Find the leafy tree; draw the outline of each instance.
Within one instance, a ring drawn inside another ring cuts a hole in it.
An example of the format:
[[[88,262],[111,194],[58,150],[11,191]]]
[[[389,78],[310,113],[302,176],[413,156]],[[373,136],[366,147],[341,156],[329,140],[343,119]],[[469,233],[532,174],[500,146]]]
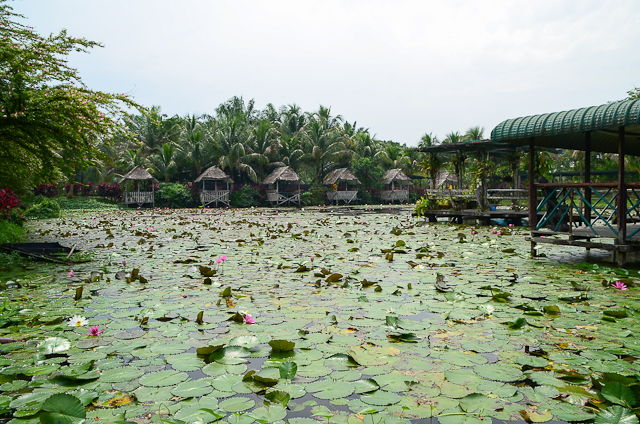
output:
[[[123,131],[122,119],[128,106],[142,110],[128,95],[106,93],[89,89],[83,83],[77,71],[68,64],[68,55],[72,52],[85,52],[101,44],[82,38],[70,37],[64,29],[59,34],[43,37],[32,29],[14,21],[25,16],[14,13],[12,8],[3,0],[0,3],[0,141],[0,186],[10,186],[21,189],[54,179],[62,173],[73,175],[77,166],[85,168],[100,155],[98,147],[100,141],[108,143],[113,135]]]
[[[362,182],[365,187],[371,187],[381,189],[383,185],[382,182],[382,178],[385,172],[383,168],[375,163],[371,158],[359,158],[353,160],[351,164],[351,169],[358,179]]]
[[[623,100],[635,100],[640,99],[640,87],[637,87],[627,92],[628,96]]]

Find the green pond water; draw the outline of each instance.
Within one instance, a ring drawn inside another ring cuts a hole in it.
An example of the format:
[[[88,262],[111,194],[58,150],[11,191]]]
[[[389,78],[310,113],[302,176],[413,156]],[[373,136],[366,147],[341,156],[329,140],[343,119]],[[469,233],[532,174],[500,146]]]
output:
[[[531,259],[525,228],[432,224],[411,216],[408,209],[395,207],[374,212],[364,209],[342,209],[335,213],[318,210],[160,210],[93,211],[29,224],[31,241],[55,241],[94,254],[91,262],[69,266],[38,263],[26,269],[1,270],[2,305],[0,337],[18,340],[0,345],[0,420],[16,423],[38,423],[56,414],[77,423],[85,412],[88,422],[132,422],[317,423],[437,423],[568,422],[572,421],[638,423],[633,411],[638,399],[640,361],[638,271],[584,262],[588,255],[581,249],[543,246],[546,257]],[[626,285],[627,291],[611,287],[617,280]],[[93,325],[104,331],[95,336],[88,334]],[[72,316],[83,326],[71,326]],[[53,397],[63,393],[76,397]]]

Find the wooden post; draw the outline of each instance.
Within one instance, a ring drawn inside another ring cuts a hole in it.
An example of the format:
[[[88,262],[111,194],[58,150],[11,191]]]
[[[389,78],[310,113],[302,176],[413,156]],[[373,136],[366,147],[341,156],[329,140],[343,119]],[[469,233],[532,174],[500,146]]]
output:
[[[585,155],[584,172],[585,170],[584,179],[585,184],[591,182],[590,176],[591,156],[591,132],[587,131],[585,134]],[[591,220],[591,209],[589,205],[584,205],[584,215],[589,224]],[[591,190],[588,186],[585,190],[585,200],[591,205]]]
[[[626,215],[627,201],[625,179],[625,170],[624,166],[625,154],[625,127],[620,125],[619,129],[618,164],[618,211],[617,215],[618,221],[618,240],[619,244],[626,244]]]
[[[535,185],[535,152],[534,137],[531,136],[529,146],[529,221],[530,227],[532,232],[535,231],[537,223],[537,216],[536,212],[537,204],[537,195]]]

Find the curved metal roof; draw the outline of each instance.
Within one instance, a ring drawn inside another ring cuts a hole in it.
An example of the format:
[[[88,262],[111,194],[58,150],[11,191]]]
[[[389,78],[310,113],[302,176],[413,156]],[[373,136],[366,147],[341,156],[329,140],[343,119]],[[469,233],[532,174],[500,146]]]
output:
[[[585,150],[585,133],[591,130],[591,142],[593,151],[617,153],[618,145],[618,128],[624,125],[627,143],[626,149],[629,154],[640,155],[640,100],[629,100],[561,112],[543,114],[506,120],[495,127],[491,133],[491,140],[495,142],[505,142],[515,144],[527,144],[533,136],[535,146]]]

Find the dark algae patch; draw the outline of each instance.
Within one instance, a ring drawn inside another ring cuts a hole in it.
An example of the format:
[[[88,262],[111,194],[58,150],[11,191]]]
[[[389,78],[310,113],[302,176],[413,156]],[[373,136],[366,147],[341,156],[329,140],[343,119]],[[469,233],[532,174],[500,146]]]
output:
[[[30,239],[36,242],[55,241],[94,253],[92,262],[70,266],[38,263],[13,275],[11,269],[0,275],[3,301],[0,311],[0,408],[5,420],[13,423],[68,422],[151,422],[298,423],[461,423],[552,422],[636,423],[640,364],[638,276],[636,271],[561,259],[584,253],[549,247],[545,259],[530,259],[523,229],[425,223],[406,214],[359,214],[353,207],[348,214],[330,215],[316,211],[230,210],[94,211],[31,224]]]

